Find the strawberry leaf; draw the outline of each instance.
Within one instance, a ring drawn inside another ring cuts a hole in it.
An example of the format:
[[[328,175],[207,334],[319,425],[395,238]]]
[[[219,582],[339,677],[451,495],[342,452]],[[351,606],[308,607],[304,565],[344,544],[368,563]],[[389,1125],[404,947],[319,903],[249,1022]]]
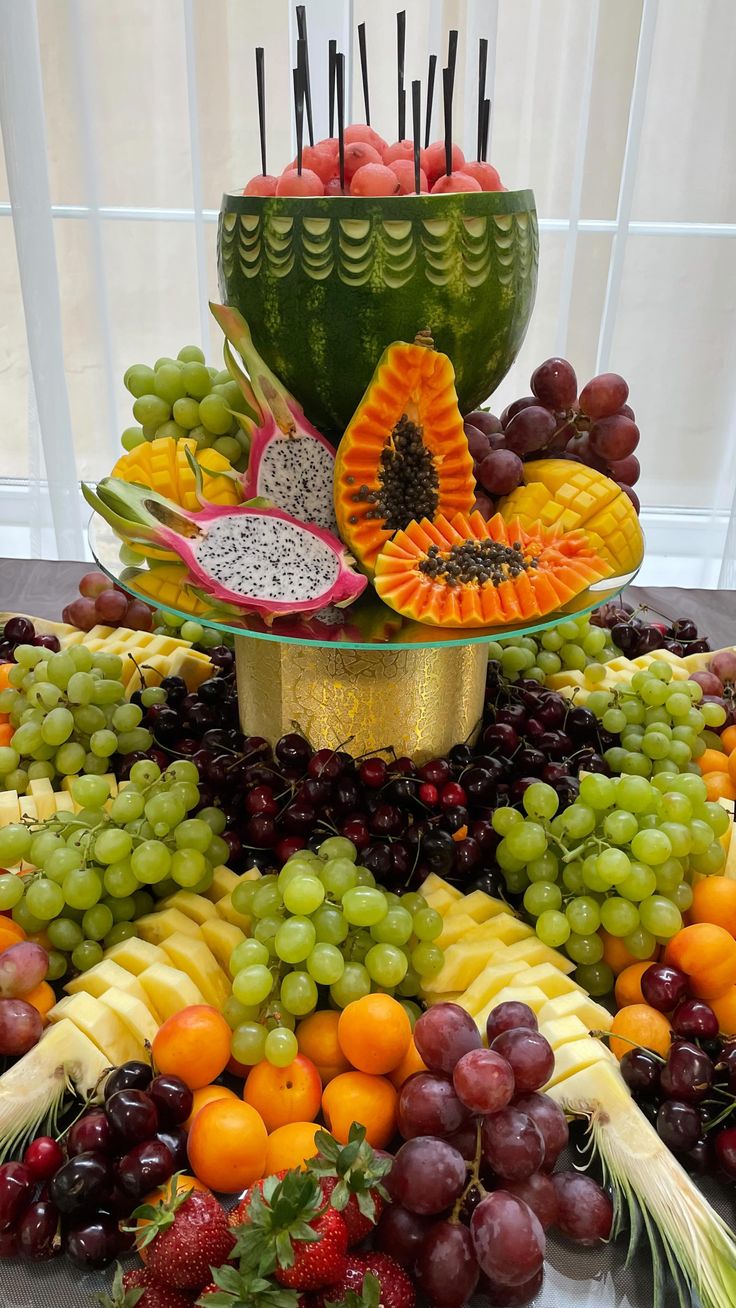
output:
[[[324,1308],[379,1308],[381,1291],[379,1281],[373,1273],[367,1272],[364,1277],[360,1294],[352,1290],[347,1291],[342,1299],[337,1301],[326,1300]]]
[[[99,1295],[96,1302],[103,1308],[134,1308],[145,1292],[145,1286],[132,1286],[126,1289],[123,1282],[123,1271],[121,1265],[117,1264],[113,1279],[112,1290],[112,1295],[104,1294]]]

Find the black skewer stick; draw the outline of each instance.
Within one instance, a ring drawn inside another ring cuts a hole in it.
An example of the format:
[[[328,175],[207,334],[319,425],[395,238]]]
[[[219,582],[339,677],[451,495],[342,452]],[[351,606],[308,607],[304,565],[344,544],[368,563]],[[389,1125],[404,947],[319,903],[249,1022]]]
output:
[[[452,70],[447,66],[443,71],[444,130],[445,142],[446,175],[450,176],[452,172],[452,120],[453,78]]]
[[[487,97],[483,103],[482,149],[480,157],[481,161],[487,162],[489,140],[490,122],[491,100]]]
[[[297,144],[297,171],[300,176],[302,171],[303,130],[304,110],[304,81],[302,68],[299,64],[293,70],[293,77],[295,108],[295,120]]]
[[[366,125],[370,126],[370,113],[369,90],[367,60],[366,33],[365,22],[358,24],[358,34],[362,84]]]
[[[334,124],[335,96],[336,88],[335,84],[336,72],[336,64],[337,44],[336,40],[330,39],[328,45],[329,57],[328,55],[329,78],[329,137],[332,138],[334,134]]]
[[[413,152],[415,191],[418,195],[421,189],[420,178],[420,155],[421,133],[421,82],[417,80],[412,80],[412,117],[413,139]]]
[[[397,63],[398,119],[398,141],[405,139],[406,101],[404,81],[406,34],[406,10],[397,13]]]
[[[432,115],[435,78],[437,59],[436,53],[429,56],[427,90],[426,118],[425,127],[425,148],[429,147],[430,141],[431,123]]]
[[[485,104],[485,94],[487,67],[488,43],[487,38],[480,38],[479,43],[478,88],[477,133],[477,146],[476,157],[479,162],[482,157],[482,150]]]
[[[345,182],[345,172],[344,113],[345,109],[344,96],[344,66],[345,58],[344,54],[339,53],[336,57],[337,112],[338,124],[339,164],[340,189],[344,192]]]
[[[307,31],[306,10],[306,5],[298,5],[296,9],[297,31],[298,37],[303,43],[304,94],[306,105],[307,122],[309,141],[309,145],[314,145],[311,90]]]
[[[458,38],[458,29],[451,29],[449,33],[447,66],[450,71],[451,77],[452,90],[454,91]]]
[[[255,48],[258,113],[262,175],[267,175],[265,124],[265,87],[264,50],[263,46]]]

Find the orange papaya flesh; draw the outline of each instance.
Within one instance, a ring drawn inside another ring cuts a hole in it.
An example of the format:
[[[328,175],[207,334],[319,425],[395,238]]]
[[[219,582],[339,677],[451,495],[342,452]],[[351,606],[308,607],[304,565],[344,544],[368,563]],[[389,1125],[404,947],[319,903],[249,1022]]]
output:
[[[583,530],[565,534],[536,522],[527,531],[517,519],[506,523],[499,513],[487,521],[477,512],[412,522],[385,543],[376,560],[374,585],[382,601],[406,617],[430,625],[467,628],[502,626],[543,616],[568,602],[594,582],[610,575],[610,565],[593,549]]]
[[[452,364],[447,357],[424,344],[395,342],[385,350],[368,388],[337,449],[334,484],[336,516],[341,537],[363,571],[372,576],[379,551],[397,530],[405,529],[413,520],[428,520],[470,510],[475,496],[473,465],[457,401]]]

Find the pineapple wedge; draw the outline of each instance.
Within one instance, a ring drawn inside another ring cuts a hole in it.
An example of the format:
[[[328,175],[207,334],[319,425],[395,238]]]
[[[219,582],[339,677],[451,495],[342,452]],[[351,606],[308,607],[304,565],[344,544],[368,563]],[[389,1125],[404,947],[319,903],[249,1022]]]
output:
[[[435,873],[430,873],[419,889],[419,893],[426,899],[429,904],[444,916],[451,905],[464,899],[463,893]]]
[[[139,938],[133,937],[117,943],[106,951],[105,960],[114,961],[122,968],[136,976],[152,965],[166,962],[166,956],[159,947]]]
[[[464,991],[488,965],[490,956],[496,957],[497,945],[483,940],[476,941],[472,939],[451,945],[445,952],[443,965],[439,973],[423,982],[423,989],[426,994],[439,995],[449,991]]]
[[[204,940],[195,940],[181,933],[175,932],[164,940],[161,947],[168,957],[172,965],[188,975],[204,997],[205,1002],[221,1010],[232,992],[230,982]]]
[[[165,910],[152,912],[138,919],[136,925],[138,931],[141,938],[151,944],[160,945],[171,935],[175,933],[183,934],[195,939],[202,939],[201,930],[198,924],[178,909],[172,908]]]
[[[245,933],[238,927],[218,916],[213,920],[209,920],[202,923],[202,933],[205,941],[225,974],[230,976],[230,959],[233,951],[246,937]]]
[[[218,914],[221,919],[239,928],[247,935],[251,935],[251,921],[250,917],[240,912],[233,906],[232,899],[232,894],[229,892],[216,902],[216,909]]]
[[[587,1030],[610,1030],[614,1018],[604,1007],[597,1004],[584,990],[580,989],[548,1000],[538,1014],[540,1024],[571,1015],[578,1017],[585,1025]]]
[[[201,927],[205,921],[217,919],[217,912],[214,904],[203,895],[193,893],[189,891],[180,890],[160,902],[161,910],[175,909],[181,912]]]
[[[101,998],[106,991],[113,987],[130,995],[150,1008],[150,1002],[135,975],[110,958],[103,958],[103,960],[67,983],[64,988],[68,994],[84,992],[95,998]],[[151,1010],[151,1016],[157,1018],[157,1014]]]
[[[111,1010],[122,1022],[134,1038],[140,1040],[146,1046],[150,1047],[159,1029],[159,1023],[152,1015],[147,1003],[140,1000],[130,993],[113,986],[106,990],[100,997],[100,1002]]]
[[[524,974],[523,985],[535,985],[542,989],[548,998],[554,998],[565,993],[580,992],[580,986],[558,967],[548,962],[544,962],[532,966]]]
[[[48,1020],[55,1023],[66,1017],[98,1047],[112,1067],[131,1060],[150,1061],[142,1039],[133,1035],[120,1018],[99,1000],[84,992],[65,996],[48,1012]]]
[[[507,905],[501,900],[493,898],[481,890],[476,890],[453,902],[447,911],[447,917],[450,918],[458,913],[463,913],[471,917],[479,924],[507,910]]]
[[[138,979],[164,1021],[182,1009],[194,1005],[202,1005],[206,1002],[200,990],[186,973],[167,964],[157,963],[141,972]]]
[[[497,964],[494,957],[494,964],[485,968],[465,990],[458,1001],[471,1015],[475,1015],[497,992],[517,979],[523,985],[523,976],[529,968],[514,961],[506,962],[502,953]]]
[[[443,929],[436,942],[441,949],[446,950],[452,945],[467,938],[470,933],[477,929],[477,923],[468,915],[461,912],[451,916],[445,915]]]
[[[544,1090],[563,1082],[576,1073],[597,1063],[606,1063],[617,1068],[618,1064],[614,1055],[598,1040],[588,1036],[560,1045],[555,1051],[555,1069]]]
[[[62,1018],[55,1024],[47,1027],[39,1042],[5,1071],[0,1079],[0,1162],[12,1146],[15,1157],[21,1155],[25,1146],[42,1128],[45,1122],[53,1122],[63,1103],[68,1085],[72,1084],[80,1098],[90,1097],[109,1067],[109,1061],[96,1045],[70,1019]]]
[[[574,962],[558,951],[550,948],[541,941],[532,933],[531,937],[524,940],[519,940],[509,944],[507,957],[509,962],[515,958],[531,966],[547,962],[564,973],[568,974],[575,970]]]
[[[555,1019],[546,1022],[539,1022],[539,1029],[554,1050],[563,1045],[582,1038],[587,1038],[589,1033],[585,1024],[577,1016],[572,1015]]]

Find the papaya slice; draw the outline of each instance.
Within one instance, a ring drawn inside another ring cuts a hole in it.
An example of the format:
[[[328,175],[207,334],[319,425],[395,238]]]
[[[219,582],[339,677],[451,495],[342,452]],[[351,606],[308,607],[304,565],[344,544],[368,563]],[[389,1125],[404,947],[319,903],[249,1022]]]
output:
[[[457,401],[452,364],[447,356],[434,350],[429,333],[419,333],[414,343],[393,342],[382,355],[370,384],[338,447],[334,478],[335,509],[340,535],[362,570],[372,576],[380,549],[397,531],[406,529],[413,521],[430,522],[439,515],[449,516],[470,510],[475,496],[473,465]]]
[[[524,483],[499,502],[498,510],[506,520],[516,519],[529,531],[535,522],[555,526],[567,532],[583,528],[595,551],[611,565],[611,574],[623,574],[637,568],[643,556],[643,536],[636,511],[630,499],[614,481],[591,467],[560,459],[538,459],[524,463]]]
[[[500,513],[487,520],[478,512],[413,521],[386,541],[376,558],[374,586],[383,602],[408,618],[434,626],[475,628],[502,626],[546,615],[580,594],[591,584],[611,574],[610,565],[595,551],[584,531],[565,533],[537,521],[525,529],[517,518],[507,523]]]

